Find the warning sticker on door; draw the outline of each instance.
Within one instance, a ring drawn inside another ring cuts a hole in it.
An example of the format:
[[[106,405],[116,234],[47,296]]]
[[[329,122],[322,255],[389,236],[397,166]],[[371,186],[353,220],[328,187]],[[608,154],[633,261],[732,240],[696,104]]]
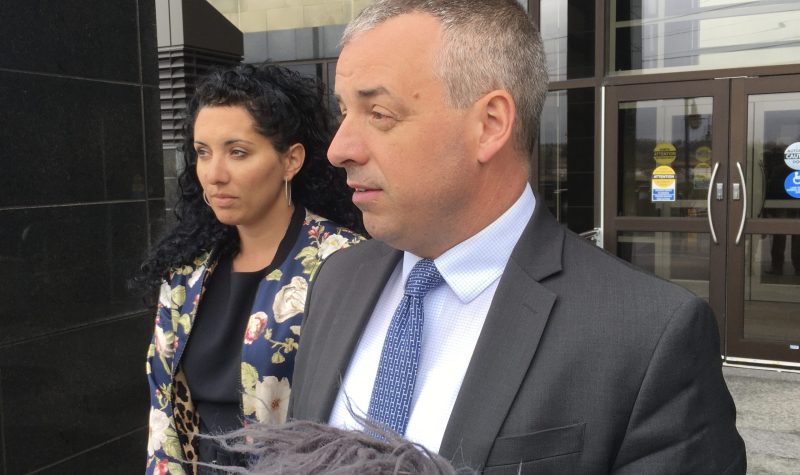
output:
[[[669,143],[658,143],[655,147],[653,151],[653,157],[656,163],[660,165],[669,165],[675,160],[676,156],[676,150],[675,146]]]
[[[784,153],[784,158],[786,165],[795,170],[800,170],[800,142],[795,142],[787,147]]]
[[[697,161],[704,163],[710,162],[711,158],[711,148],[707,146],[701,146],[696,149],[695,153],[695,157]]]
[[[796,171],[789,174],[785,181],[785,190],[787,194],[796,199],[800,199],[800,172]]]
[[[656,168],[653,172],[651,186],[651,202],[671,202],[676,200],[676,182],[674,170],[671,167],[663,165]]]

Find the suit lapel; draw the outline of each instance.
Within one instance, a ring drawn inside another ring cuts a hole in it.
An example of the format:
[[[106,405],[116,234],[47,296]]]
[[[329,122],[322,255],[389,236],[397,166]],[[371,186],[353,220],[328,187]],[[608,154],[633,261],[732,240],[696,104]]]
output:
[[[483,465],[530,366],[557,296],[539,282],[545,278],[560,271],[564,232],[539,200],[535,213],[514,249],[498,285],[482,331],[476,346],[440,446],[440,454],[458,464],[464,463],[474,467]]]
[[[324,340],[316,339],[315,344],[322,346],[322,351],[315,356],[315,361],[319,362],[319,370],[315,372],[316,380],[313,386],[317,388],[324,388],[324,393],[308,396],[316,400],[308,406],[313,420],[327,421],[329,417],[343,378],[364,328],[370,317],[387,281],[403,253],[386,247],[386,252],[372,259],[362,261],[351,276],[349,288],[341,294],[338,307],[324,318],[333,318],[333,323],[325,326],[331,330]]]

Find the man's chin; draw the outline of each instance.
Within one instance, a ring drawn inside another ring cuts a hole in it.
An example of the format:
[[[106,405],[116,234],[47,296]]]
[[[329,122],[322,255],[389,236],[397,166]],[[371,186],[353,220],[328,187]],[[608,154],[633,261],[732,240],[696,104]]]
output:
[[[392,237],[392,233],[390,232],[390,228],[387,224],[384,217],[383,219],[374,215],[376,214],[365,211],[363,214],[363,219],[364,227],[373,239],[379,240],[391,245]]]

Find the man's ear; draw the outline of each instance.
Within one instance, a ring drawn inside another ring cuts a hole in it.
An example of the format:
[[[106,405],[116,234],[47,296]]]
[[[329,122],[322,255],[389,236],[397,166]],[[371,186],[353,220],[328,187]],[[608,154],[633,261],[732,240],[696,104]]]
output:
[[[516,108],[513,98],[506,90],[495,90],[488,93],[475,103],[480,124],[480,133],[478,145],[478,160],[482,163],[487,163],[504,147],[513,140],[513,131],[516,115]]]
[[[289,149],[283,158],[284,166],[284,178],[290,180],[300,171],[305,159],[305,151],[304,146],[300,143],[296,143],[289,147]]]

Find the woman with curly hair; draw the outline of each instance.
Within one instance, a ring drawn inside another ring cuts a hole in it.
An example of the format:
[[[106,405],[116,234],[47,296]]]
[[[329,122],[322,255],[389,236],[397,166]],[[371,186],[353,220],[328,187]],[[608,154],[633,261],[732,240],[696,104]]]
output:
[[[184,167],[179,177],[180,195],[176,208],[177,224],[158,245],[143,266],[142,281],[160,289],[154,333],[146,360],[151,402],[147,473],[198,473],[198,461],[232,465],[243,463],[212,439],[197,434],[216,434],[236,429],[249,422],[276,424],[285,422],[294,360],[300,335],[307,286],[321,260],[337,250],[359,242],[362,225],[341,172],[330,165],[325,156],[332,132],[323,86],[279,65],[243,65],[213,73],[201,81],[188,103],[183,131]]]

